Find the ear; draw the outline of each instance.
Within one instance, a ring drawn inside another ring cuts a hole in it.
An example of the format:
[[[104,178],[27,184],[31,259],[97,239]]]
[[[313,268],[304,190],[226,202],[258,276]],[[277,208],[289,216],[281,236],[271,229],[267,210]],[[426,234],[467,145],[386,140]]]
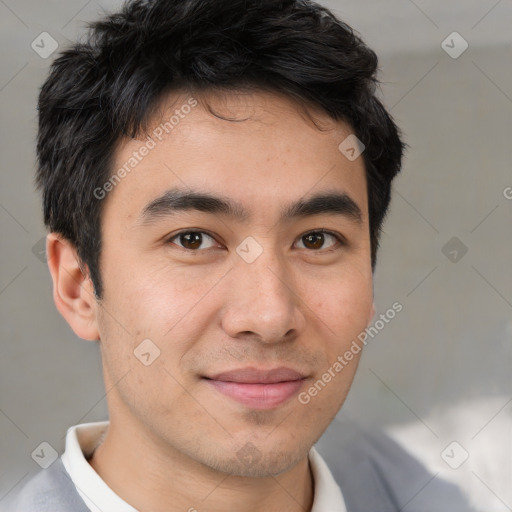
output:
[[[70,242],[57,233],[49,233],[46,239],[46,252],[49,269],[53,280],[53,296],[56,307],[75,333],[81,338],[88,340],[99,340],[99,331],[97,325],[96,312],[97,304],[92,283],[89,277],[84,275],[81,270],[76,250]]]

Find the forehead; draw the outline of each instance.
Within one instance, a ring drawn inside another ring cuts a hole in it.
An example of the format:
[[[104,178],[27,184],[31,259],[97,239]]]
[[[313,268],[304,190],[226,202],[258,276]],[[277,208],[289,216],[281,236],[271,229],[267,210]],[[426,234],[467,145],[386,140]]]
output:
[[[337,147],[353,132],[347,123],[334,121],[319,110],[307,109],[321,129],[312,122],[304,109],[295,102],[279,94],[264,92],[210,94],[198,97],[182,94],[170,96],[162,102],[149,127],[149,138],[125,139],[116,150],[113,173],[125,169],[108,196],[106,210],[114,210],[134,220],[152,200],[161,196],[165,191],[176,187],[229,197],[244,205],[248,212],[259,211],[261,215],[282,212],[282,205],[305,195],[328,189],[350,194],[366,217],[367,210],[366,183],[363,158],[349,161]]]

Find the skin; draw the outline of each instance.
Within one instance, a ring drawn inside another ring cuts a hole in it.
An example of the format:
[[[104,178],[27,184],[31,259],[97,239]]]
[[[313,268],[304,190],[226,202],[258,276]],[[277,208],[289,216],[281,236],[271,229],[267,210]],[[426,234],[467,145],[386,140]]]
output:
[[[209,114],[200,103],[104,198],[101,235],[103,245],[100,262],[105,295],[96,301],[90,279],[81,272],[73,245],[54,232],[48,235],[47,250],[56,306],[79,337],[100,342],[110,421],[107,436],[88,462],[117,494],[139,511],[220,511],[285,512],[311,510],[315,490],[307,454],[335,416],[348,394],[361,352],[306,405],[295,396],[275,408],[261,410],[243,405],[213,389],[202,376],[243,367],[270,368],[289,366],[307,375],[300,391],[308,390],[371,322],[374,312],[366,182],[363,159],[349,161],[337,147],[351,132],[350,126],[309,109],[326,130],[319,131],[290,99],[263,91],[244,94],[209,94],[208,101],[218,113],[244,121],[232,123]],[[219,214],[187,210],[144,223],[139,217],[146,204],[174,186],[206,192],[239,201],[251,214],[245,223]],[[281,222],[279,214],[284,205],[326,190],[348,194],[363,212],[360,225],[341,215],[321,214]],[[256,239],[264,252],[249,264],[235,250],[248,235]],[[172,235],[190,227],[207,232],[199,249],[183,249],[184,240]],[[143,339],[151,339],[161,354],[147,367],[133,353]],[[116,150],[116,170],[142,145],[142,140],[125,140]],[[317,250],[303,236],[319,229],[333,231],[346,238],[346,246],[327,234]],[[189,96],[164,100],[161,111],[166,120]],[[256,447],[256,462],[249,464],[236,454],[249,443]]]

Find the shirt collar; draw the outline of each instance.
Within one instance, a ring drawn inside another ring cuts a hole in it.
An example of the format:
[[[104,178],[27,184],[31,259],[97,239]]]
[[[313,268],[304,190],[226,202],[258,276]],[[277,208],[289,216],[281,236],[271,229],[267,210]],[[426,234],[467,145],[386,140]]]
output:
[[[92,512],[136,512],[138,511],[120,498],[101,478],[87,461],[95,449],[103,440],[110,422],[105,421],[75,425],[67,430],[65,450],[62,456],[62,461],[76,488],[81,497]],[[326,463],[313,445],[309,453],[309,459],[314,481],[314,501],[311,512],[346,512],[346,508],[341,491]]]
[[[334,478],[328,466],[314,446],[310,449],[309,456],[309,460],[313,474],[314,484],[314,500],[311,512],[347,512],[341,490]]]
[[[120,498],[102,479],[87,460],[92,454],[95,448],[102,442],[110,422],[104,421],[76,425],[68,429],[66,437],[65,450],[62,456],[63,465],[71,478],[81,498],[92,512],[136,512],[138,511]]]

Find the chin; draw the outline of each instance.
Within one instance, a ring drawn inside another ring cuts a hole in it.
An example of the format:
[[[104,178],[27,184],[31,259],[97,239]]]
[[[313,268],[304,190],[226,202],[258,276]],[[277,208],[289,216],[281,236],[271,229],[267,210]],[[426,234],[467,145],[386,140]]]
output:
[[[295,445],[287,450],[280,441],[278,444],[279,448],[269,443],[262,447],[255,442],[248,441],[236,450],[233,450],[233,457],[226,458],[226,454],[230,450],[224,450],[220,453],[210,454],[207,465],[213,469],[219,471],[235,476],[242,477],[259,478],[276,476],[289,470],[308,455],[309,451],[309,447],[301,449],[299,446]]]

